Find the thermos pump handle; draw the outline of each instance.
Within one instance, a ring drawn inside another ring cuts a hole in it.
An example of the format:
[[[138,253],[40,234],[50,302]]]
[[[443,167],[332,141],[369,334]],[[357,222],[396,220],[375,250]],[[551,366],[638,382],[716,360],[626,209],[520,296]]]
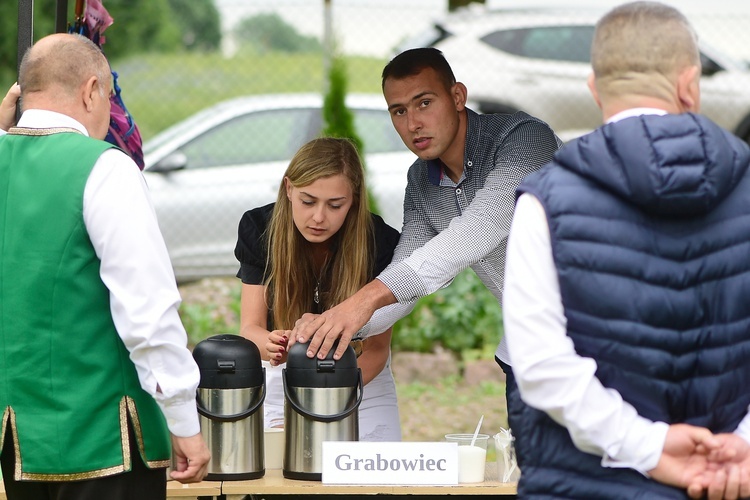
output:
[[[363,392],[363,382],[361,369],[358,369],[359,380],[358,381],[358,398],[355,404],[349,408],[338,414],[330,415],[314,414],[303,409],[293,397],[292,392],[287,390],[286,369],[282,370],[282,378],[284,390],[287,399],[294,410],[298,413],[314,420],[327,423],[343,419],[351,415],[359,406],[362,400]]]
[[[199,414],[215,421],[222,422],[234,422],[245,418],[255,413],[264,402],[266,391],[265,383],[263,383],[261,393],[256,404],[248,409],[236,414],[230,415],[226,415],[216,414],[205,408],[199,394],[197,392],[196,396],[197,410]],[[265,381],[265,368],[263,368],[263,378]]]

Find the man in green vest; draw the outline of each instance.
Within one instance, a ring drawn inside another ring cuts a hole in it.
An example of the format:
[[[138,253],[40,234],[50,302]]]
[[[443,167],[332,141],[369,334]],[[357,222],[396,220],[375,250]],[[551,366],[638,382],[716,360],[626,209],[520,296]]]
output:
[[[186,345],[187,337],[176,310],[181,298],[140,170],[126,154],[103,141],[109,126],[111,76],[107,60],[91,41],[79,35],[57,34],[40,39],[24,56],[19,73],[23,113],[17,125],[0,138],[0,410],[2,417],[0,461],[8,499],[103,499],[114,500],[163,499],[166,495],[166,470],[172,453],[176,458],[172,478],[182,482],[200,481],[205,475],[210,454],[200,434],[194,396],[200,373]]]

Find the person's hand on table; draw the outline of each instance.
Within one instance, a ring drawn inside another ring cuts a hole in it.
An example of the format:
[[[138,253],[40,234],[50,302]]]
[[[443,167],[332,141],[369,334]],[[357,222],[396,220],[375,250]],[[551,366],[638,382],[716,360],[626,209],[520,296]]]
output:
[[[15,82],[10,88],[3,99],[0,103],[0,130],[7,131],[16,124],[16,118],[17,106],[21,93],[20,86]]]
[[[210,453],[200,433],[193,436],[187,437],[180,437],[172,435],[172,442],[173,452],[176,458],[176,462],[170,476],[181,483],[193,483],[202,481],[207,476],[207,466],[210,459]]]
[[[289,339],[293,332],[289,330],[275,330],[269,333],[267,342],[265,345],[270,364],[274,367],[286,362],[288,353],[287,347]]]

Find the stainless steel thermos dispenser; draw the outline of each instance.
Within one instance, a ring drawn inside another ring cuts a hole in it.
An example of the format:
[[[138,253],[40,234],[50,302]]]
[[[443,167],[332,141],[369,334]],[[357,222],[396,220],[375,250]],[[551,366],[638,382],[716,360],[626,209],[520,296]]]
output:
[[[307,344],[296,343],[289,349],[286,367],[282,372],[284,391],[284,415],[286,439],[282,473],[285,478],[307,480],[322,480],[322,442],[327,441],[357,441],[359,436],[358,409],[362,399],[363,387],[362,377],[353,348],[349,346],[339,361],[334,360],[333,356],[337,343],[331,349],[326,359],[307,358]]]
[[[199,366],[201,378],[197,393],[197,405],[200,418],[200,428],[211,454],[206,480],[240,480],[260,478],[265,474],[263,404],[265,397],[265,374],[261,362],[259,350],[254,343],[238,335],[223,334],[210,337],[198,343],[193,350],[193,356]]]

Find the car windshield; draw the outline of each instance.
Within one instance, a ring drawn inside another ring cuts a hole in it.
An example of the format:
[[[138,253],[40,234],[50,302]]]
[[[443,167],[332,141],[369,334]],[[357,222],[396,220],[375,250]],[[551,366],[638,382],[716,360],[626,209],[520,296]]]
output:
[[[292,157],[298,147],[312,138],[308,136],[309,126],[313,112],[313,108],[299,109],[287,109],[267,110],[248,113],[235,117],[212,128],[184,145],[181,150],[187,159],[187,168],[195,169],[243,165],[275,161],[285,161]]]
[[[197,113],[186,120],[158,134],[153,138],[143,143],[143,150],[144,154],[148,154],[158,149],[165,144],[178,137],[180,137],[192,130],[198,124],[202,123],[207,119],[216,113],[215,108],[208,108]]]

